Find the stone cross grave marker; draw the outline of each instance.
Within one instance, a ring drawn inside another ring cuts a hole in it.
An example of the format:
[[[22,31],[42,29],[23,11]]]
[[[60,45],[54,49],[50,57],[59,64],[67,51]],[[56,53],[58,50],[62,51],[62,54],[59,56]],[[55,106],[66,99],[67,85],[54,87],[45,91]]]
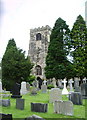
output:
[[[26,82],[22,81],[21,86],[21,90],[20,91],[21,95],[26,94],[28,92],[26,88]]]
[[[53,102],[54,104],[55,101],[62,100],[62,93],[60,89],[58,88],[52,88],[50,91],[49,98],[49,102],[52,103]]]
[[[43,82],[43,85],[46,85],[47,81],[45,79]]]
[[[86,83],[87,80],[86,77],[83,79],[83,83]]]
[[[70,92],[74,91],[73,90],[72,83],[74,83],[74,82],[71,78],[68,83],[70,84]]]
[[[62,95],[66,95],[69,94],[69,93],[66,87],[66,84],[67,82],[65,77],[64,81],[61,81],[64,83],[64,87],[62,91]]]

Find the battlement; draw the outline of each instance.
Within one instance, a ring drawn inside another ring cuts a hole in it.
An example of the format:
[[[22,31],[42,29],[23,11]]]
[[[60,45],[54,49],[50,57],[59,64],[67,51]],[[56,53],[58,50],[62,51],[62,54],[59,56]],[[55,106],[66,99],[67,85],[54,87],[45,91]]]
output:
[[[51,27],[48,25],[47,24],[44,28],[44,26],[32,29],[30,29],[30,31],[31,33],[41,31],[46,30],[50,30],[51,32]]]

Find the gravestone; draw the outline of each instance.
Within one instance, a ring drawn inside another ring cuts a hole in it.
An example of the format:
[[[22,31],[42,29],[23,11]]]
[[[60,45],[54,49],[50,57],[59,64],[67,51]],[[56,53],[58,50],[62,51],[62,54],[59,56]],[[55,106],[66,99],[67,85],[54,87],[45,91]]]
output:
[[[28,92],[26,88],[26,82],[23,81],[21,84],[21,90],[20,91],[21,95],[28,93]]]
[[[0,102],[0,106],[2,106],[6,107],[10,106],[10,99],[4,99],[2,100],[1,98]]]
[[[58,88],[53,88],[50,90],[49,101],[50,103],[60,100],[62,100],[62,93],[60,89]]]
[[[82,97],[83,99],[87,99],[87,83],[82,83],[81,86],[81,91]]]
[[[33,95],[36,95],[37,93],[37,88],[33,87],[30,92],[32,96]]]
[[[36,80],[34,81],[33,81],[32,85],[34,86],[32,87],[38,88],[38,81]]]
[[[40,103],[31,103],[31,111],[36,112],[43,112],[43,113],[47,112],[48,104]]]
[[[74,81],[74,86],[75,88],[80,86],[79,85],[80,78],[76,77],[74,79],[75,83]]]
[[[43,85],[46,85],[47,83],[47,81],[45,79],[43,82]]]
[[[63,89],[62,80],[60,79],[58,79],[58,88]]]
[[[18,98],[16,100],[16,108],[22,110],[24,110],[24,101],[26,100]]]
[[[30,85],[27,81],[26,86],[27,91],[30,91]]]
[[[20,88],[21,88],[20,84],[16,83],[15,83],[12,90],[12,94],[11,97],[14,98],[21,98],[22,96],[20,94]]]
[[[65,77],[64,81],[61,81],[64,83],[64,87],[62,91],[62,95],[68,95],[69,93],[66,87],[66,84],[67,82]]]
[[[52,81],[54,88],[58,87],[56,85],[56,79],[54,78],[53,77]]]
[[[69,94],[69,100],[72,101],[73,104],[78,105],[82,105],[82,96],[80,92],[73,92]]]
[[[14,120],[12,118],[12,114],[8,114],[0,113],[0,120]]]
[[[62,114],[62,100],[60,101],[55,101],[54,104],[54,112],[58,114]]]
[[[41,89],[42,93],[46,93],[47,91],[47,86],[43,84],[41,87]]]
[[[84,77],[83,82],[84,83],[86,83],[87,79],[86,77]]]
[[[74,91],[73,90],[72,82],[73,84],[74,82],[71,78],[68,83],[70,84],[70,92]]]
[[[2,82],[0,80],[0,93],[2,93]]]
[[[32,116],[25,118],[25,120],[46,120],[41,117],[36,115],[32,115]]]
[[[70,101],[63,101],[62,104],[62,114],[66,115],[73,116],[73,103]]]
[[[68,115],[72,116],[73,114],[73,103],[70,101],[64,101],[60,100],[62,101],[55,101],[54,104],[54,112],[58,114]]]

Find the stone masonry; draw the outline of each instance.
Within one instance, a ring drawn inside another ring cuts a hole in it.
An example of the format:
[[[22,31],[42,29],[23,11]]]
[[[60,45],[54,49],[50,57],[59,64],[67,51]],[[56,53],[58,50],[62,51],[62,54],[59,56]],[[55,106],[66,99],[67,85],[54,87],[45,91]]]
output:
[[[36,76],[37,77],[39,77],[43,79],[44,78],[45,78],[44,70],[45,64],[46,66],[45,61],[48,49],[48,47],[50,40],[51,29],[47,24],[44,28],[43,25],[40,29],[40,27],[34,29],[30,29],[30,37],[29,46],[29,50],[28,54],[32,63],[34,63],[34,66],[32,70],[32,74]]]

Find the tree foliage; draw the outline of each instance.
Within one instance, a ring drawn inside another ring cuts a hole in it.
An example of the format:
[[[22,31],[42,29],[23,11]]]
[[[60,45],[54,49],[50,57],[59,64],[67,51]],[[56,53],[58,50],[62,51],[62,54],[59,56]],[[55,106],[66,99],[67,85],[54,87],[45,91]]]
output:
[[[67,54],[68,56],[69,52],[70,31],[67,24],[66,23],[63,19],[60,18],[59,17],[55,23],[54,28],[53,26],[52,32],[50,37],[50,41],[48,49],[48,53],[46,58],[46,62],[45,73],[47,78],[51,78],[55,77],[57,79],[62,79],[67,76],[67,77],[71,76],[68,74],[70,73],[69,70],[72,71],[72,66],[71,68],[72,64],[67,60]]]
[[[87,64],[85,64],[87,61],[86,57],[87,55],[86,51],[87,45],[87,30],[85,22],[82,16],[80,15],[79,15],[76,20],[71,31],[71,40],[72,40],[71,44],[73,51],[72,50],[71,54],[73,58],[73,63],[75,71],[76,74],[74,75],[80,77],[84,77],[85,75],[85,65]]]
[[[11,39],[11,41],[10,39],[6,48],[5,54],[3,55],[2,62],[2,78],[3,88],[6,88],[8,91],[8,89],[10,90],[12,86],[15,82],[21,83],[22,80],[27,81],[28,78],[30,74],[31,70],[33,66],[30,61],[28,57],[26,59],[25,54],[25,53],[22,49],[18,49],[16,46],[16,44],[14,40],[15,39]]]

